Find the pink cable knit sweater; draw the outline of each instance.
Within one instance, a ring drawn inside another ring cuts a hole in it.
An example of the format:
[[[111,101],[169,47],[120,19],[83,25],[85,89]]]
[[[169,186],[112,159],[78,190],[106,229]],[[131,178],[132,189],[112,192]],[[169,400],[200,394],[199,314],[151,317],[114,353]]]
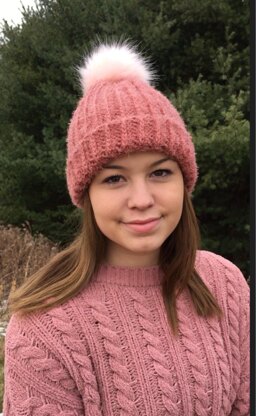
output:
[[[175,339],[168,325],[161,293],[161,283],[162,275],[157,266],[145,268],[120,268],[104,265],[86,288],[74,298],[48,312],[41,312],[25,318],[12,317],[8,327],[6,338],[4,416],[54,415],[67,416],[113,416],[165,416],[169,415],[200,416],[249,415],[249,288],[242,274],[233,264],[221,257],[205,251],[199,251],[197,258],[196,267],[202,278],[215,295],[224,312],[224,320],[198,317],[193,307],[188,290],[184,290],[178,298],[177,305],[179,321],[179,336]]]

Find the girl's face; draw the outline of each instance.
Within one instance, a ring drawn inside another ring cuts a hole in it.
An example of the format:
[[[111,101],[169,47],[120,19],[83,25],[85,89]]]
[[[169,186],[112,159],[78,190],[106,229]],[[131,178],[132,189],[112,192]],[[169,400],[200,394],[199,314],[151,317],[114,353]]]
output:
[[[161,152],[135,152],[116,159],[107,164],[94,178],[89,188],[89,194],[96,222],[100,230],[108,238],[107,253],[107,263],[118,266],[148,266],[157,264],[161,245],[174,230],[179,222],[182,213],[184,189],[183,176],[177,163]]]

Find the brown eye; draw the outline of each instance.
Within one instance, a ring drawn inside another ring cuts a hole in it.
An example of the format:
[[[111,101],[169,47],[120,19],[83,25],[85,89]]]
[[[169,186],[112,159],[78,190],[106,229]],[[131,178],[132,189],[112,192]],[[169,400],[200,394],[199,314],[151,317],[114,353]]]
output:
[[[171,174],[172,172],[168,169],[159,169],[155,171],[151,174],[154,176],[159,177],[165,177]]]
[[[109,177],[106,178],[106,180],[105,178],[103,182],[106,183],[112,184],[119,183],[122,178],[122,176],[120,175],[114,175]]]

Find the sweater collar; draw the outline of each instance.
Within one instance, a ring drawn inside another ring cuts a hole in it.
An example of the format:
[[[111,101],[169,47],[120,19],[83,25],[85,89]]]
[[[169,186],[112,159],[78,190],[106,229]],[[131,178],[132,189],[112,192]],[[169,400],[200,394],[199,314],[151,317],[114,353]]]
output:
[[[141,267],[127,267],[115,266],[105,263],[100,266],[93,279],[94,282],[106,284],[123,286],[140,287],[158,286],[162,283],[164,274],[158,265],[153,266]]]

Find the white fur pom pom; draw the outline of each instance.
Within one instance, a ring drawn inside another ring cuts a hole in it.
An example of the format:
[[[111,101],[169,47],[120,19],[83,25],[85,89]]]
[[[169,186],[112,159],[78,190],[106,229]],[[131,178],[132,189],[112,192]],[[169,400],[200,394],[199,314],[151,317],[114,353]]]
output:
[[[136,51],[134,47],[125,42],[121,43],[116,42],[111,44],[102,44],[95,49],[93,51],[90,55],[85,57],[83,66],[79,68],[80,80],[84,95],[86,93],[89,87],[100,81],[107,80],[117,80],[125,78],[136,78],[149,83],[155,78],[154,72],[150,67],[148,60],[144,58]]]

